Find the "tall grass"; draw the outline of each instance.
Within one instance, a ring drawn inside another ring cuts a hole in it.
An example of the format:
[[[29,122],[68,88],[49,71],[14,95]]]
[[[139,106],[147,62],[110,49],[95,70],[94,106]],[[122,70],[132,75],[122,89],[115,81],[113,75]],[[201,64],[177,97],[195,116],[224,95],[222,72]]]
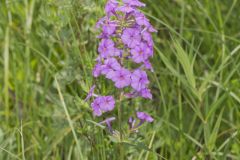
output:
[[[94,26],[98,18],[102,16],[105,1],[93,0],[0,0],[0,67],[0,160],[25,159],[37,159],[41,160],[58,159],[92,159],[97,160],[118,159],[118,144],[108,136],[103,126],[96,124],[103,119],[93,117],[89,104],[83,101],[90,87],[96,81],[91,77],[91,72],[97,52],[97,32]],[[152,61],[155,72],[150,74],[153,101],[145,101],[139,98],[128,103],[124,102],[122,110],[123,121],[128,121],[124,117],[133,113],[134,110],[141,109],[147,110],[156,119],[152,125],[143,126],[138,133],[123,144],[126,158],[134,160],[139,159],[149,160],[160,159],[179,160],[198,159],[231,159],[236,160],[240,159],[240,35],[239,27],[240,23],[240,0],[144,0],[148,6],[143,10],[159,32],[154,36],[155,46],[155,54]],[[115,92],[114,88],[103,79],[97,82],[104,93]]]

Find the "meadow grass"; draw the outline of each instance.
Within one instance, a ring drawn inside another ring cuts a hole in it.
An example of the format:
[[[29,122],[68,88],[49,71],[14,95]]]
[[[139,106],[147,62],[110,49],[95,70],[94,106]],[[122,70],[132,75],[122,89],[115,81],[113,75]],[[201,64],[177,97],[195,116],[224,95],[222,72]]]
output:
[[[89,104],[83,101],[91,85],[95,82],[91,73],[97,53],[98,40],[96,37],[98,33],[95,27],[97,20],[104,15],[103,11],[105,0],[0,0],[0,142],[0,160],[27,159],[41,160],[76,159],[110,160],[119,159],[119,148],[117,143],[109,137],[103,126],[96,124],[103,119],[93,117]],[[143,109],[152,115],[155,120],[153,124],[144,125],[137,134],[128,139],[123,145],[126,160],[155,160],[159,159],[176,160],[200,160],[204,159],[225,160],[240,160],[240,154],[240,17],[240,0],[144,0],[148,6],[142,11],[151,19],[152,24],[159,32],[154,35],[155,47],[155,53],[152,59],[154,70],[150,75],[151,85],[154,97],[152,101],[144,100],[140,98],[122,104],[123,121],[136,110]],[[116,92],[113,86],[103,79],[97,81],[101,93]],[[113,113],[117,115],[117,110]]]

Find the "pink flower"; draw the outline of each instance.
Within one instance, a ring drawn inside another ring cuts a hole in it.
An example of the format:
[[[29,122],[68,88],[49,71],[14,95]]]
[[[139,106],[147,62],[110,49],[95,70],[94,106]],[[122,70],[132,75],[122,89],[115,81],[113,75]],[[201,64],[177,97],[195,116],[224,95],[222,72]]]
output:
[[[141,36],[139,30],[134,28],[129,28],[124,30],[122,35],[121,38],[124,44],[126,44],[128,47],[133,48],[139,44],[141,40]]]
[[[146,122],[144,121],[149,122],[153,122],[154,120],[151,116],[144,112],[137,112],[137,118],[139,119],[143,122]]]
[[[149,83],[149,82],[146,72],[139,69],[138,69],[134,71],[131,76],[131,81],[132,79],[131,84],[132,88],[136,90],[136,91],[140,91],[145,88],[146,88],[146,87]]]
[[[91,105],[93,110],[94,115],[96,116],[100,116],[103,115],[101,114],[105,112],[112,111],[114,109],[115,105],[115,101],[113,97],[111,96],[100,96],[98,97],[93,101]]]
[[[115,72],[113,78],[112,76],[112,80],[115,82],[115,86],[118,88],[123,88],[129,86],[131,83],[131,72],[129,70],[122,68],[121,69]]]

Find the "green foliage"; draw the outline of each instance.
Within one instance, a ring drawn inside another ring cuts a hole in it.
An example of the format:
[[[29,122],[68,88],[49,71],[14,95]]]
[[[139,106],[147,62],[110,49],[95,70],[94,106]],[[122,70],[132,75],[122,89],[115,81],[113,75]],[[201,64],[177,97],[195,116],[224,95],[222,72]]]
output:
[[[96,37],[98,32],[95,28],[96,21],[104,15],[103,10],[105,1],[93,0],[0,0],[0,120],[0,160],[25,159],[47,160],[52,159],[82,159],[105,160],[119,158],[119,136],[117,132],[110,137],[104,126],[97,124],[103,119],[93,117],[89,104],[83,100],[92,84],[96,82],[90,74],[96,57],[98,41]],[[155,117],[154,123],[141,127],[137,135],[124,134],[124,150],[128,159],[150,160],[165,159],[173,160],[202,159],[231,159],[240,160],[240,41],[239,25],[240,0],[144,0],[147,5],[144,11],[158,31],[154,36],[155,46],[155,54],[152,61],[155,72],[150,74],[151,86],[154,97],[152,101],[147,101],[140,98],[127,102],[123,102],[123,112],[125,124],[127,123],[127,117],[133,114],[135,110],[145,110]],[[113,85],[100,78],[97,93],[100,89],[104,94],[115,92]],[[113,128],[117,128],[117,124],[114,124]],[[118,114],[115,110],[113,114]]]

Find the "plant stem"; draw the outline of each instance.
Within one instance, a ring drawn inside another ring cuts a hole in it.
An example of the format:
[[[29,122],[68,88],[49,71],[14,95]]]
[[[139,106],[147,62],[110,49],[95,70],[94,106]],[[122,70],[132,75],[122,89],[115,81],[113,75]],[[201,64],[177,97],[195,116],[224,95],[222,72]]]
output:
[[[120,160],[124,160],[124,149],[122,143],[122,137],[123,139],[122,130],[122,124],[121,126],[122,120],[122,109],[121,104],[123,96],[123,92],[121,92],[119,98],[118,114],[118,121],[119,127],[120,139],[119,148]]]

